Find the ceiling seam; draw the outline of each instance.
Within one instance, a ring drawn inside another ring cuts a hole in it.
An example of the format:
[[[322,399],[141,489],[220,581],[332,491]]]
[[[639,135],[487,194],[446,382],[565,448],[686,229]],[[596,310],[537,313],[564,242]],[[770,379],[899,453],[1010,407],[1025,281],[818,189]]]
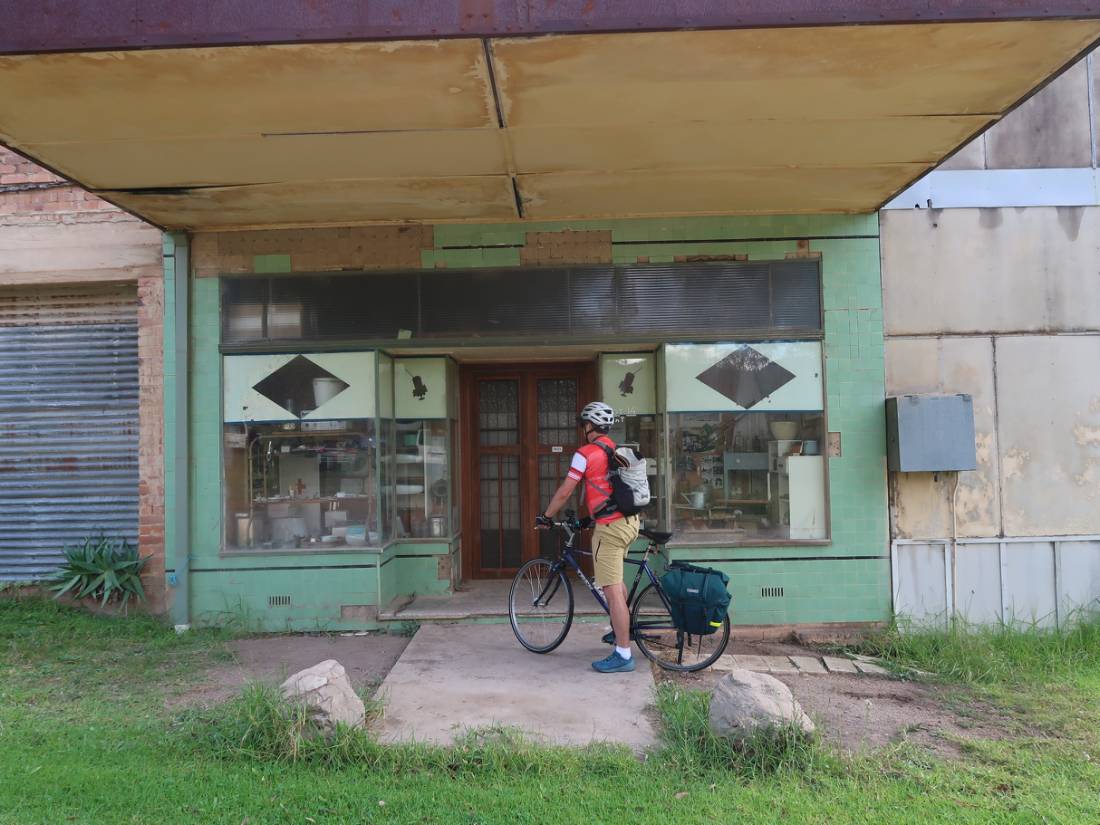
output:
[[[525,218],[523,199],[518,186],[516,165],[510,137],[504,114],[504,109],[497,81],[494,55],[491,41],[487,38],[482,38],[481,42],[486,63],[491,92],[496,113],[502,151],[504,156],[505,166],[510,181],[517,217],[521,220]]]

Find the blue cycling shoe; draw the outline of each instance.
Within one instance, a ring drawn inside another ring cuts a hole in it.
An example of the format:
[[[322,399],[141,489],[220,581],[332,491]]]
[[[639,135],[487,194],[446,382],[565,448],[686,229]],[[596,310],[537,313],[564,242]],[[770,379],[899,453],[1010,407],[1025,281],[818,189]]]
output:
[[[603,673],[609,673],[632,672],[635,668],[634,657],[628,660],[623,658],[617,651],[613,651],[609,656],[603,659],[592,663],[592,667],[598,672]]]

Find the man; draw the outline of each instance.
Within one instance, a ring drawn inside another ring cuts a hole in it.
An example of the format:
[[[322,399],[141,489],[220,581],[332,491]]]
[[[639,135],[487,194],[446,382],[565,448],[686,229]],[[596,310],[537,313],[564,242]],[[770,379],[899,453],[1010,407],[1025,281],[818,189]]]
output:
[[[596,522],[592,540],[596,585],[602,589],[609,607],[615,648],[609,656],[592,664],[593,668],[601,673],[631,672],[635,668],[629,636],[630,621],[623,572],[624,557],[630,545],[638,537],[640,524],[638,515],[625,516],[615,509],[610,481],[608,477],[609,457],[602,444],[613,452],[616,446],[607,434],[615,419],[613,408],[601,402],[594,402],[584,406],[577,423],[584,428],[585,445],[581,446],[573,456],[568,474],[543,513],[536,518],[536,527],[545,529],[551,525],[552,519],[568,502],[578,484],[584,482],[583,499],[587,510]]]

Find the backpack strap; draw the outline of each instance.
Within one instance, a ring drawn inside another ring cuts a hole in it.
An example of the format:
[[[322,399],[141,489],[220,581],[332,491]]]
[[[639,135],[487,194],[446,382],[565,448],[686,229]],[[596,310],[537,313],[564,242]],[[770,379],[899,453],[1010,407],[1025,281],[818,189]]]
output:
[[[599,518],[619,512],[614,501],[614,489],[612,485],[610,475],[612,471],[612,463],[615,459],[615,455],[614,450],[598,440],[592,444],[601,448],[605,453],[607,458],[608,474],[606,478],[609,489],[606,494],[592,483],[586,478],[585,483],[592,487],[599,493],[606,496],[604,505],[595,513],[591,514],[593,518]]]

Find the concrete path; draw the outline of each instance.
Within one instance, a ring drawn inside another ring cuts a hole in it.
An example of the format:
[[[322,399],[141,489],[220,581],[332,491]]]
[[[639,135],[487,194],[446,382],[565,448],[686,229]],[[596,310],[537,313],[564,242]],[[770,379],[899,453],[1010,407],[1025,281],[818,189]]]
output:
[[[428,624],[420,628],[378,691],[387,704],[379,735],[384,742],[417,740],[445,745],[468,730],[500,725],[516,728],[537,740],[557,744],[580,745],[603,741],[624,744],[639,752],[655,743],[656,736],[648,715],[653,699],[654,682],[648,660],[639,657],[634,673],[606,675],[595,673],[590,662],[606,655],[611,649],[599,641],[604,624],[574,624],[564,644],[548,655],[532,654],[521,647],[507,624]]]

